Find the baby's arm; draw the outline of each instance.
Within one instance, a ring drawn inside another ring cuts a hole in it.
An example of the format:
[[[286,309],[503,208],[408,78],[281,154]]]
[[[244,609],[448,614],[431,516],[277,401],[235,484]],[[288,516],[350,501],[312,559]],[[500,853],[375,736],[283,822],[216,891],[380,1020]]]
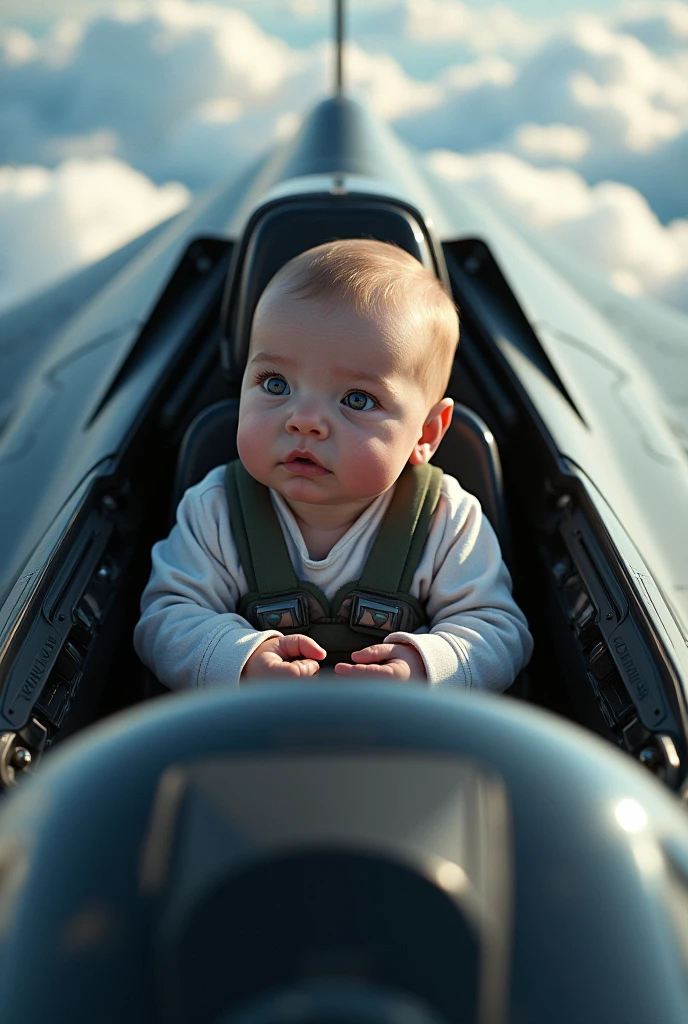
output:
[[[461,688],[501,691],[509,687],[532,654],[532,641],[525,618],[512,597],[510,576],[503,562],[498,541],[488,520],[483,516],[477,499],[463,491],[455,480],[445,477],[445,488],[419,569],[421,594],[426,591],[425,605],[430,627],[429,632],[413,634],[396,633],[386,638],[387,642],[412,644],[423,659],[429,684],[438,686],[451,685]],[[432,578],[427,579],[428,557],[433,559]]]
[[[424,672],[416,670],[415,678],[426,678],[430,685],[501,691],[509,687],[532,653],[532,641],[525,618],[512,597],[510,576],[502,560],[500,548],[492,527],[482,513],[477,499],[463,491],[455,480],[445,477],[442,496],[412,588],[425,606],[429,621],[429,632],[395,633],[386,637],[375,663],[384,669],[391,668],[394,678],[410,678],[400,661],[409,662],[411,653],[422,660]],[[373,657],[374,647],[363,652],[367,660]]]
[[[177,523],[168,537],[154,546],[152,554],[152,573],[141,600],[141,616],[134,633],[134,646],[141,659],[165,685],[173,689],[190,689],[222,685],[237,686],[249,659],[263,668],[262,674],[270,673],[279,659],[280,643],[288,639],[276,630],[258,631],[235,610],[247,586],[231,531],[224,490],[224,467],[218,467],[200,484],[186,492],[178,508]],[[267,641],[273,641],[271,665],[263,665]]]

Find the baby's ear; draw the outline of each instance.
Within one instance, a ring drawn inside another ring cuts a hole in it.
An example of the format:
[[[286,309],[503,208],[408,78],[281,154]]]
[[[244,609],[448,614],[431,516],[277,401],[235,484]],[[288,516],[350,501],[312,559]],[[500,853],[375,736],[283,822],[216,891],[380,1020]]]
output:
[[[444,398],[431,408],[426,418],[420,438],[414,447],[409,459],[410,465],[421,465],[429,462],[439,445],[451,422],[454,404],[452,398]]]

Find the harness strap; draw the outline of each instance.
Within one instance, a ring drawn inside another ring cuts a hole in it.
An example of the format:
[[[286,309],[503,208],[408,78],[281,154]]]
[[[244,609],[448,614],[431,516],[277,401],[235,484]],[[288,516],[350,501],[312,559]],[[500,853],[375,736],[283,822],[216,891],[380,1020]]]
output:
[[[408,593],[427,538],[431,518],[439,499],[442,481],[442,470],[428,464],[417,466],[407,466],[398,479],[395,491],[363,570],[358,585],[359,589],[389,595]]]
[[[398,479],[395,491],[359,580],[354,584],[346,582],[330,604],[336,608],[353,585],[357,589],[391,597],[408,593],[426,541],[431,517],[436,507],[441,490],[442,470],[427,464],[420,466],[407,466]],[[237,459],[227,466],[225,479],[232,531],[250,591],[263,595],[279,594],[304,588],[294,571],[283,534],[267,488],[252,477]]]
[[[269,595],[291,590],[298,590],[300,585],[293,568],[286,543],[271,501],[268,488],[256,481],[246,470],[239,460],[228,464],[226,471],[226,487],[232,531],[250,591]]]

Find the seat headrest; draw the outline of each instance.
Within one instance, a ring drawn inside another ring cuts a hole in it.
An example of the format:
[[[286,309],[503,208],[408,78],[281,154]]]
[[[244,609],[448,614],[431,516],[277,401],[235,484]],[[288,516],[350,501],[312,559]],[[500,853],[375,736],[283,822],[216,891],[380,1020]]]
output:
[[[369,238],[393,243],[407,251],[444,280],[446,271],[430,238],[412,211],[394,203],[357,196],[354,200],[337,197],[321,197],[278,202],[258,211],[249,222],[230,269],[223,299],[221,347],[223,369],[235,379],[243,372],[247,357],[252,319],[260,296],[275,273],[293,257],[315,246],[341,238]]]

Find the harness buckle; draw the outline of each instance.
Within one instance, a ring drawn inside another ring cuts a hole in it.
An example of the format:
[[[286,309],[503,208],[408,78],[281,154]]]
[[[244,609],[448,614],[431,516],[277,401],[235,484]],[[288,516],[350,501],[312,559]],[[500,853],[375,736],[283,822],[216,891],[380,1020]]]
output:
[[[398,631],[402,618],[403,610],[400,604],[359,593],[354,593],[352,599],[350,618],[350,625],[353,630],[364,632],[378,632],[383,630],[387,633]]]
[[[255,602],[252,611],[259,627],[264,630],[302,628],[307,627],[310,623],[310,618],[306,594],[296,594],[276,600]]]

